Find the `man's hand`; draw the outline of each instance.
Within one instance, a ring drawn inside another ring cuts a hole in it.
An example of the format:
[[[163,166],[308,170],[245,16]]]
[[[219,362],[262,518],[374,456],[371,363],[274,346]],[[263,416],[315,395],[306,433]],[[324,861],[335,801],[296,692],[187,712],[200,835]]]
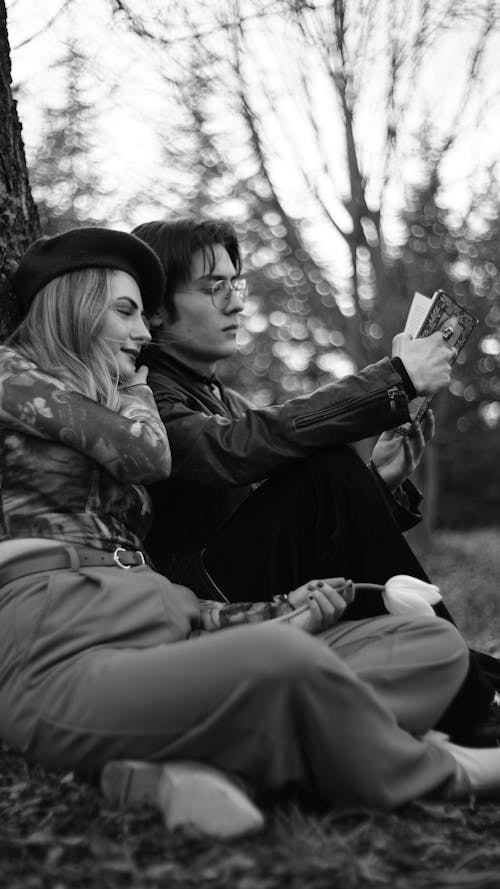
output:
[[[404,333],[394,336],[392,356],[401,359],[417,393],[421,395],[427,395],[434,394],[449,384],[451,377],[451,369],[450,362],[456,355],[456,349],[449,347],[443,337],[442,331],[437,331],[432,335],[422,338],[411,339],[409,335]],[[447,322],[448,327],[453,326],[454,318]]]
[[[408,434],[404,436],[394,430],[382,433],[375,445],[371,459],[375,468],[390,490],[394,491],[416,468],[420,460],[426,445],[434,436],[435,427],[433,414],[431,410],[427,410],[421,423],[411,422]]]
[[[308,612],[300,615],[300,627],[311,634],[315,634],[335,625],[340,619],[345,609],[354,599],[354,587],[352,581],[341,578],[328,578],[321,580],[312,580],[288,594],[288,601],[297,609],[307,604],[309,608]]]

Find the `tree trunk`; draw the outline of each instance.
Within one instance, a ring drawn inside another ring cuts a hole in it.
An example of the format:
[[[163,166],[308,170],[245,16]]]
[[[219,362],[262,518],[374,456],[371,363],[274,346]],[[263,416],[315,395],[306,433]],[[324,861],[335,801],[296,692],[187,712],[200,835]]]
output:
[[[12,95],[10,52],[8,39],[6,10],[4,0],[0,0],[0,202],[0,340],[4,339],[20,320],[20,310],[12,294],[9,281],[10,275],[27,246],[40,235],[38,214],[31,195],[20,123],[18,118],[16,104]]]

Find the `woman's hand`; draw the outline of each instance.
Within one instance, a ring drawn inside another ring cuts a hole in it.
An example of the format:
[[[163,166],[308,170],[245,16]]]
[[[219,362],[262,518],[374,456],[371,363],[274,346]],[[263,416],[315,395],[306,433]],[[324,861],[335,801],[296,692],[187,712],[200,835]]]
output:
[[[296,610],[307,604],[309,611],[301,614],[299,623],[302,629],[312,634],[316,634],[333,626],[340,620],[346,608],[354,599],[354,586],[351,580],[346,580],[342,578],[328,578],[320,580],[312,580],[288,594],[288,600]],[[291,614],[291,624],[295,623]]]
[[[149,369],[148,367],[143,365],[138,368],[133,372],[132,371],[128,377],[122,380],[122,388],[128,388],[135,385],[147,384],[147,380]]]

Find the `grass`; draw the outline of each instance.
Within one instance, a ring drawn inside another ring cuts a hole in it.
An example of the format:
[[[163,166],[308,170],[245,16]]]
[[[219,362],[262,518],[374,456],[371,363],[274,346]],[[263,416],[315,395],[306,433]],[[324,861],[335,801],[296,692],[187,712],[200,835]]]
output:
[[[458,532],[442,532],[437,535],[433,545],[428,552],[420,554],[429,575],[439,586],[448,607],[461,631],[469,643],[470,647],[500,655],[500,528],[491,528],[486,530],[475,530],[465,534]]]
[[[180,832],[166,834],[159,814],[147,809],[134,813],[122,813],[105,807],[96,788],[75,780],[74,775],[48,774],[36,767],[30,767],[4,747],[0,749],[0,886],[4,889],[71,889],[82,887],[104,889],[184,889],[188,887],[212,887],[216,889],[341,889],[421,889],[500,889],[500,812],[495,804],[479,804],[475,807],[416,802],[391,815],[375,815],[360,811],[334,810],[326,815],[312,815],[289,806],[270,811],[266,831],[237,842],[213,842]],[[440,533],[423,559],[434,581],[439,584],[469,644],[495,653],[500,636],[500,605],[497,587],[500,575],[499,531],[494,529],[466,534]]]

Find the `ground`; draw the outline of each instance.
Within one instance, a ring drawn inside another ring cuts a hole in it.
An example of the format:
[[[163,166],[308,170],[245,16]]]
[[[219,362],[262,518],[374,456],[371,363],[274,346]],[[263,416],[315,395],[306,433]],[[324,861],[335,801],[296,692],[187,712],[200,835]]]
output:
[[[267,829],[254,837],[235,842],[217,843],[179,832],[166,834],[159,814],[151,810],[124,814],[104,806],[97,789],[68,774],[49,775],[40,769],[26,766],[20,758],[4,748],[0,750],[0,888],[9,889],[176,889],[194,886],[218,889],[362,889],[500,889],[500,803],[478,803],[474,806],[428,803],[413,804],[391,815],[374,815],[358,810],[335,810],[325,815],[313,815],[289,806],[269,813]],[[500,528],[466,534],[439,533],[423,559],[434,581],[439,584],[470,645],[494,653],[500,649]]]

